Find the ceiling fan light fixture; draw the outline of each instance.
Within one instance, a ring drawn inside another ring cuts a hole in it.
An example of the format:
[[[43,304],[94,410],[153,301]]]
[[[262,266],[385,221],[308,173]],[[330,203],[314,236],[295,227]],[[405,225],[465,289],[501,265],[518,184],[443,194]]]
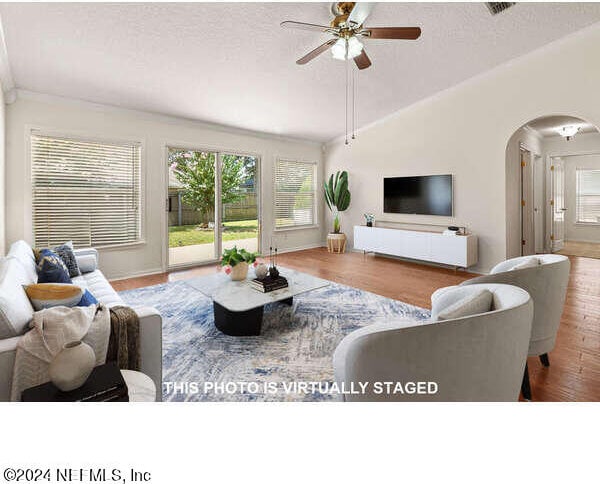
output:
[[[340,60],[347,60],[352,59],[360,55],[363,49],[363,44],[355,37],[350,37],[349,39],[339,38],[331,48],[333,58]]]
[[[353,36],[348,39],[348,48],[347,59],[351,59],[360,55],[363,49],[363,44],[355,37]]]
[[[331,51],[333,58],[340,60],[345,60],[346,58],[346,40],[342,38],[339,38],[331,48]]]

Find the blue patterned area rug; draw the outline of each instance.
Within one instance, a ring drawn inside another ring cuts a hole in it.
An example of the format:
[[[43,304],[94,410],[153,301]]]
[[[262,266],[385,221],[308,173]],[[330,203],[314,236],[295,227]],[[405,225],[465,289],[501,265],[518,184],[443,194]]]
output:
[[[332,354],[344,336],[363,326],[400,319],[426,320],[430,311],[354,288],[333,283],[326,287],[296,296],[292,307],[276,303],[265,306],[261,336],[252,337],[235,337],[222,334],[214,326],[212,301],[185,281],[170,283],[121,292],[122,299],[130,306],[154,306],[163,316],[163,397],[165,401],[322,401],[339,399],[331,390],[333,379]],[[297,387],[298,382],[304,382],[303,386]]]

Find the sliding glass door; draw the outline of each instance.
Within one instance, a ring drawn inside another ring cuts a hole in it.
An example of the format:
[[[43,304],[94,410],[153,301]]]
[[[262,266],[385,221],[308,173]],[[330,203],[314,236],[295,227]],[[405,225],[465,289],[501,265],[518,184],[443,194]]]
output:
[[[235,246],[253,252],[259,251],[259,205],[257,183],[258,157],[224,153],[219,156],[221,168],[221,202],[220,206],[222,227],[221,234],[221,248],[231,248]]]
[[[259,159],[253,156],[207,151],[176,148],[168,148],[168,198],[167,202],[168,218],[168,264],[170,268],[189,266],[218,261],[223,248],[237,247],[257,252],[259,245],[259,210],[257,180]]]

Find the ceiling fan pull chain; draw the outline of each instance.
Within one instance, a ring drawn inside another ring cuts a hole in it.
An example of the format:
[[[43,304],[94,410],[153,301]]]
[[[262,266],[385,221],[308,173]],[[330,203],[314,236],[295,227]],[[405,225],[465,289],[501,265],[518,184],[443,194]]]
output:
[[[348,138],[348,100],[349,82],[348,78],[349,70],[349,63],[346,59],[345,64],[345,145],[349,145]]]
[[[351,138],[352,140],[356,139],[355,133],[356,125],[356,115],[355,111],[356,95],[356,88],[357,76],[356,69],[352,68],[352,134]]]

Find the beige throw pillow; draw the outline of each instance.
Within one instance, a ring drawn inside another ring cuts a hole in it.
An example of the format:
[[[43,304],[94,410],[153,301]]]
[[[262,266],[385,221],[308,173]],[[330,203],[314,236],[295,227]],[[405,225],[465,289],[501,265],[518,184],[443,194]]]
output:
[[[541,263],[540,259],[536,257],[530,257],[511,268],[510,271],[518,270],[527,268],[536,267],[540,265]]]
[[[459,318],[487,312],[491,310],[493,299],[493,295],[488,289],[482,289],[482,290],[474,292],[452,304],[438,313],[437,321]]]

